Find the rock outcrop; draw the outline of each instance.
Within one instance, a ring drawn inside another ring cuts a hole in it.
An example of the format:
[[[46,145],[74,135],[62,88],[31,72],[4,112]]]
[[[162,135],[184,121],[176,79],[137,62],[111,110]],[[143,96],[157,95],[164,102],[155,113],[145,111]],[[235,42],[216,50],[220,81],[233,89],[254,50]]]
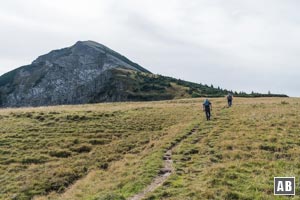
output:
[[[139,65],[131,61],[125,57],[103,45],[92,41],[80,41],[71,47],[52,51],[45,55],[39,57],[29,65],[21,67],[6,74],[0,77],[0,106],[5,107],[36,106],[67,104],[77,104],[93,102],[110,101],[122,101],[122,95],[116,94],[108,96],[104,90],[108,86],[112,76],[112,69],[119,68],[128,69],[139,72],[151,73]],[[116,87],[123,87],[122,84]]]

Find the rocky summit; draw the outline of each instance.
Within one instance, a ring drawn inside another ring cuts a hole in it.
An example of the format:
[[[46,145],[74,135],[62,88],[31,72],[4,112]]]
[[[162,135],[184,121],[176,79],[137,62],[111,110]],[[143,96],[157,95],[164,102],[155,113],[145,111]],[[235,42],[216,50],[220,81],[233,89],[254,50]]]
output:
[[[37,106],[46,105],[69,104],[75,104],[106,101],[120,101],[124,98],[117,94],[113,94],[109,96],[103,91],[107,86],[112,75],[112,69],[117,68],[122,68],[138,72],[151,73],[139,65],[130,61],[125,57],[103,45],[92,41],[80,41],[71,47],[52,51],[45,55],[39,57],[29,65],[24,66],[7,73],[0,77],[0,102],[2,107]],[[95,98],[98,94],[98,99]]]

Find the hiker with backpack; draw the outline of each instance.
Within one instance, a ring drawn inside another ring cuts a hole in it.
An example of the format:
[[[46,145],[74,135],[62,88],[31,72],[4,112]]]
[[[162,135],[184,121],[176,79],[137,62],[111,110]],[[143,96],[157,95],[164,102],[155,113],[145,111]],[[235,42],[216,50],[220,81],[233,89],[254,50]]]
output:
[[[207,121],[209,121],[211,116],[212,105],[210,101],[207,99],[206,99],[203,104],[203,111],[205,111],[205,113]]]
[[[227,95],[228,107],[231,107],[232,105],[233,97],[231,93],[230,93]]]

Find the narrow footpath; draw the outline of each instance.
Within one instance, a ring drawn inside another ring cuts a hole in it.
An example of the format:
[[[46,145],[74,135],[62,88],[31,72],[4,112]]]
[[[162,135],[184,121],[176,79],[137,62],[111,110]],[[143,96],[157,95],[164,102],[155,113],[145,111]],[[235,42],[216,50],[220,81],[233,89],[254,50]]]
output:
[[[199,126],[198,125],[193,128],[193,129],[183,136],[178,140],[176,140],[176,143],[173,143],[164,154],[164,155],[162,159],[164,160],[164,167],[161,169],[160,170],[158,174],[154,179],[152,183],[145,188],[144,190],[137,194],[132,197],[128,198],[128,200],[141,200],[146,197],[146,195],[152,192],[162,185],[174,171],[174,169],[172,157],[172,151],[177,145],[190,136],[198,130]]]

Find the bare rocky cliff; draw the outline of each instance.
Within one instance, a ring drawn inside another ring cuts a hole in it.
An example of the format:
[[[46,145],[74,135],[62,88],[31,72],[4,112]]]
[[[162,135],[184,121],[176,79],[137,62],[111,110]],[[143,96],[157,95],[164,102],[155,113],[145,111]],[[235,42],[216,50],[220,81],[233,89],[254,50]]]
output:
[[[71,47],[52,51],[45,55],[39,57],[29,65],[21,67],[6,74],[0,77],[0,100],[1,107],[39,106],[65,104],[77,104],[94,102],[113,101],[121,101],[124,97],[119,93],[109,96],[105,90],[111,84],[116,84],[112,87],[122,89],[122,86],[115,82],[110,83],[112,76],[112,69],[119,68],[124,68],[139,72],[151,73],[137,64],[132,62],[125,57],[110,49],[98,43],[91,41],[85,41],[83,42],[78,42]],[[103,94],[100,98],[101,92]]]

